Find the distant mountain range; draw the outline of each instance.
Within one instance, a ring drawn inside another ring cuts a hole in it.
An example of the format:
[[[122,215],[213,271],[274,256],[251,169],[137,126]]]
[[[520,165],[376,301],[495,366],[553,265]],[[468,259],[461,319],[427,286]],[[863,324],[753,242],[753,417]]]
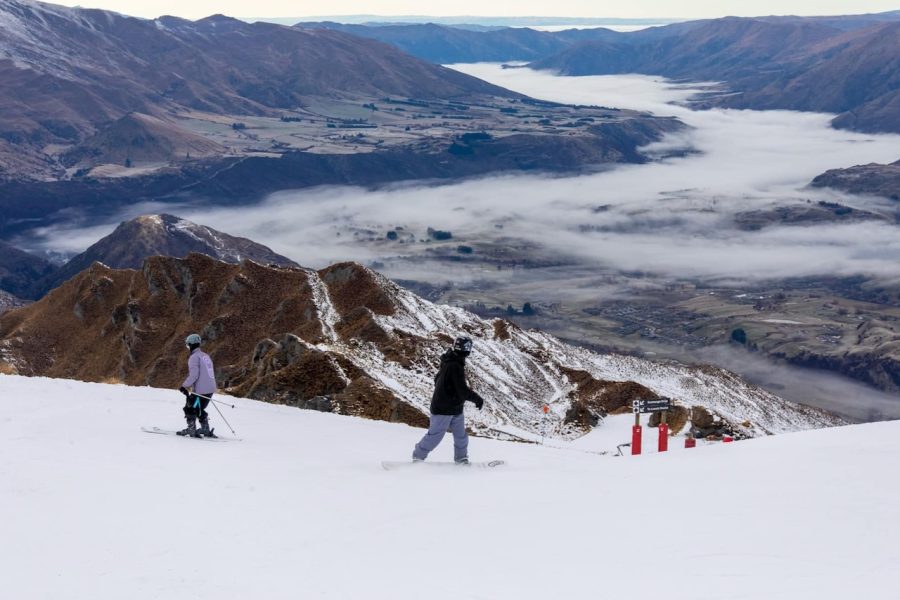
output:
[[[334,30],[385,42],[422,59],[439,64],[483,62],[532,61],[558,53],[581,41],[592,40],[618,40],[622,34],[603,28],[589,29],[572,29],[560,32],[548,32],[525,28],[501,28],[486,30],[476,30],[432,23],[390,24],[370,25],[329,22],[300,22],[295,27],[303,29],[323,29]]]
[[[469,100],[483,96],[515,98],[519,95],[458,72],[422,61],[389,46],[339,32],[285,27],[267,23],[250,24],[219,15],[194,22],[172,17],[144,20],[105,11],[62,7],[29,0],[5,0],[0,6],[0,107],[0,175],[31,170],[47,173],[54,145],[67,148],[66,155],[108,151],[108,145],[136,128],[173,133],[172,115],[189,115],[194,111],[222,115],[282,115],[284,110],[306,105],[315,97],[333,98],[398,96],[448,100]],[[175,133],[176,142],[155,142],[190,151],[197,142],[184,130]],[[124,123],[119,120],[133,113],[148,115]],[[210,149],[209,143],[193,150],[200,154]],[[170,120],[167,126],[151,119]]]
[[[382,15],[360,14],[358,15],[336,15],[309,17],[247,18],[249,22],[260,21],[272,22],[287,25],[292,25],[303,22],[326,21],[339,23],[377,26],[384,25],[425,24],[430,23],[447,26],[473,29],[482,28],[538,27],[543,26],[561,27],[566,26],[571,27],[651,26],[678,22],[684,19],[658,18],[601,18],[554,16],[477,16],[473,15],[451,16],[417,15]]]
[[[728,93],[706,99],[709,106],[762,109],[786,109],[838,113],[833,126],[867,132],[900,132],[900,23],[894,14],[886,22],[860,27],[865,21],[852,19],[841,28],[833,26],[833,21],[810,19],[744,19],[732,18],[709,21],[687,28],[682,25],[670,26],[681,30],[675,35],[656,40],[626,43],[588,42],[577,44],[559,54],[531,63],[532,68],[556,70],[567,75],[588,75],[626,73],[646,73],[676,78],[725,82]],[[623,34],[641,40],[639,34]]]
[[[704,99],[706,105],[760,109],[788,109],[838,113],[834,126],[868,132],[900,132],[900,11],[879,14],[830,17],[790,17],[730,18],[684,22],[625,33],[601,28],[547,32],[516,28],[475,31],[434,24],[348,25],[333,23],[300,23],[297,27],[334,29],[383,41],[431,62],[530,61],[532,69],[553,69],[565,75],[587,75],[643,73],[681,79],[724,82],[728,92]]]

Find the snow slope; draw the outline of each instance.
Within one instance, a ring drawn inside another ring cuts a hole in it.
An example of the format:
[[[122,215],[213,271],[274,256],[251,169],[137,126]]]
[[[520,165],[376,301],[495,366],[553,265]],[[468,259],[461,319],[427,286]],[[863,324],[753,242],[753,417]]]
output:
[[[896,599],[894,576],[900,556],[900,479],[894,476],[900,444],[900,424],[882,423],[803,432],[641,457],[600,456],[571,447],[559,449],[485,439],[471,440],[472,458],[505,458],[510,465],[502,470],[434,469],[427,466],[384,472],[377,462],[407,457],[421,429],[241,400],[225,413],[244,441],[217,443],[140,433],[140,425],[179,426],[179,395],[161,390],[0,375],[0,578],[3,598],[28,599],[386,599],[538,599],[625,598],[714,599]],[[453,451],[447,442],[435,452],[443,460]],[[627,438],[628,421],[615,420]],[[226,430],[215,412],[219,432]]]
[[[544,418],[541,407],[549,405],[548,434],[559,437],[581,435],[581,430],[574,433],[564,423],[574,387],[561,372],[563,367],[583,370],[600,379],[616,381],[632,380],[663,396],[672,398],[687,406],[703,406],[734,423],[734,429],[749,437],[812,429],[843,423],[842,419],[812,408],[792,403],[747,383],[733,373],[711,366],[690,366],[672,361],[655,361],[617,354],[599,354],[580,347],[569,345],[546,333],[510,327],[507,339],[499,339],[495,332],[495,321],[486,321],[462,309],[432,303],[395,284],[379,273],[371,272],[372,276],[392,299],[398,310],[392,316],[374,316],[384,330],[428,338],[442,332],[459,332],[475,336],[475,347],[467,362],[467,376],[474,389],[490,401],[482,412],[473,413],[473,421],[481,430],[491,434],[504,433],[532,441]],[[320,349],[332,350],[350,358],[404,401],[427,413],[433,388],[433,372],[418,372],[386,359],[382,353],[373,353],[369,347],[335,342],[319,345]],[[439,364],[439,351],[432,350],[432,364]]]

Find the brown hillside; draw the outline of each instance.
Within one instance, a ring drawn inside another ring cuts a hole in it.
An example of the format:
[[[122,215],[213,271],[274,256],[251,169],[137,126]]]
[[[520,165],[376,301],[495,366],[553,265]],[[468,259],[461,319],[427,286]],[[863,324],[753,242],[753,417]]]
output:
[[[323,286],[317,272],[296,268],[266,267],[248,260],[236,266],[193,253],[186,258],[152,257],[138,270],[115,270],[98,263],[49,293],[42,301],[0,317],[0,362],[23,374],[177,388],[184,376],[185,349],[182,340],[191,332],[200,332],[217,367],[218,383],[249,397],[307,407],[321,396],[329,396],[327,410],[422,425],[426,420],[419,410],[409,407],[344,358],[311,345],[327,340],[312,288]],[[366,286],[369,272],[357,265],[343,264],[323,274],[335,279],[337,318],[367,310],[366,302],[381,311],[388,309]],[[356,282],[360,285],[358,295],[346,288]]]

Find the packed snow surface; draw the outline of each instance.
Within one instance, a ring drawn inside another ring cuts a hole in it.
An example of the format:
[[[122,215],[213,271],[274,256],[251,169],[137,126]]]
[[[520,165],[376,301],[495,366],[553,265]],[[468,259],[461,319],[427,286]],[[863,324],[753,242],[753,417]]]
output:
[[[489,470],[419,466],[387,473],[378,462],[407,458],[422,429],[234,399],[237,408],[222,407],[241,440],[220,443],[141,433],[140,426],[180,427],[180,394],[172,391],[0,375],[0,540],[2,597],[18,599],[386,599],[595,599],[599,598],[736,599],[897,599],[895,575],[900,559],[900,478],[895,476],[900,443],[900,423],[882,423],[833,428],[633,457],[598,453],[577,444],[614,445],[629,438],[630,419],[612,419],[579,443],[551,447],[473,438],[469,453],[474,460],[505,459],[508,466]],[[447,439],[431,458],[448,460],[453,446]],[[231,435],[217,413],[211,411],[218,433]]]

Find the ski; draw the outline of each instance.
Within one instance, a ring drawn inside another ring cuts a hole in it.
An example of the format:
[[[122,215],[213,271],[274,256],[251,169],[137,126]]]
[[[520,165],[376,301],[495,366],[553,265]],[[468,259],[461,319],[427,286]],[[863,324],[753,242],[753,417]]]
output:
[[[406,461],[381,461],[382,468],[386,470],[396,470],[405,468],[434,467],[474,468],[487,468],[485,469],[500,467],[506,465],[506,462],[502,460],[493,460],[489,461],[471,462],[467,464],[458,464],[454,462],[444,461],[424,461],[420,462]]]
[[[154,434],[169,435],[186,438],[187,439],[195,439],[209,441],[241,441],[240,438],[223,437],[219,436],[211,437],[200,436],[195,438],[190,436],[178,436],[177,431],[163,429],[156,427],[140,427],[143,432]]]

